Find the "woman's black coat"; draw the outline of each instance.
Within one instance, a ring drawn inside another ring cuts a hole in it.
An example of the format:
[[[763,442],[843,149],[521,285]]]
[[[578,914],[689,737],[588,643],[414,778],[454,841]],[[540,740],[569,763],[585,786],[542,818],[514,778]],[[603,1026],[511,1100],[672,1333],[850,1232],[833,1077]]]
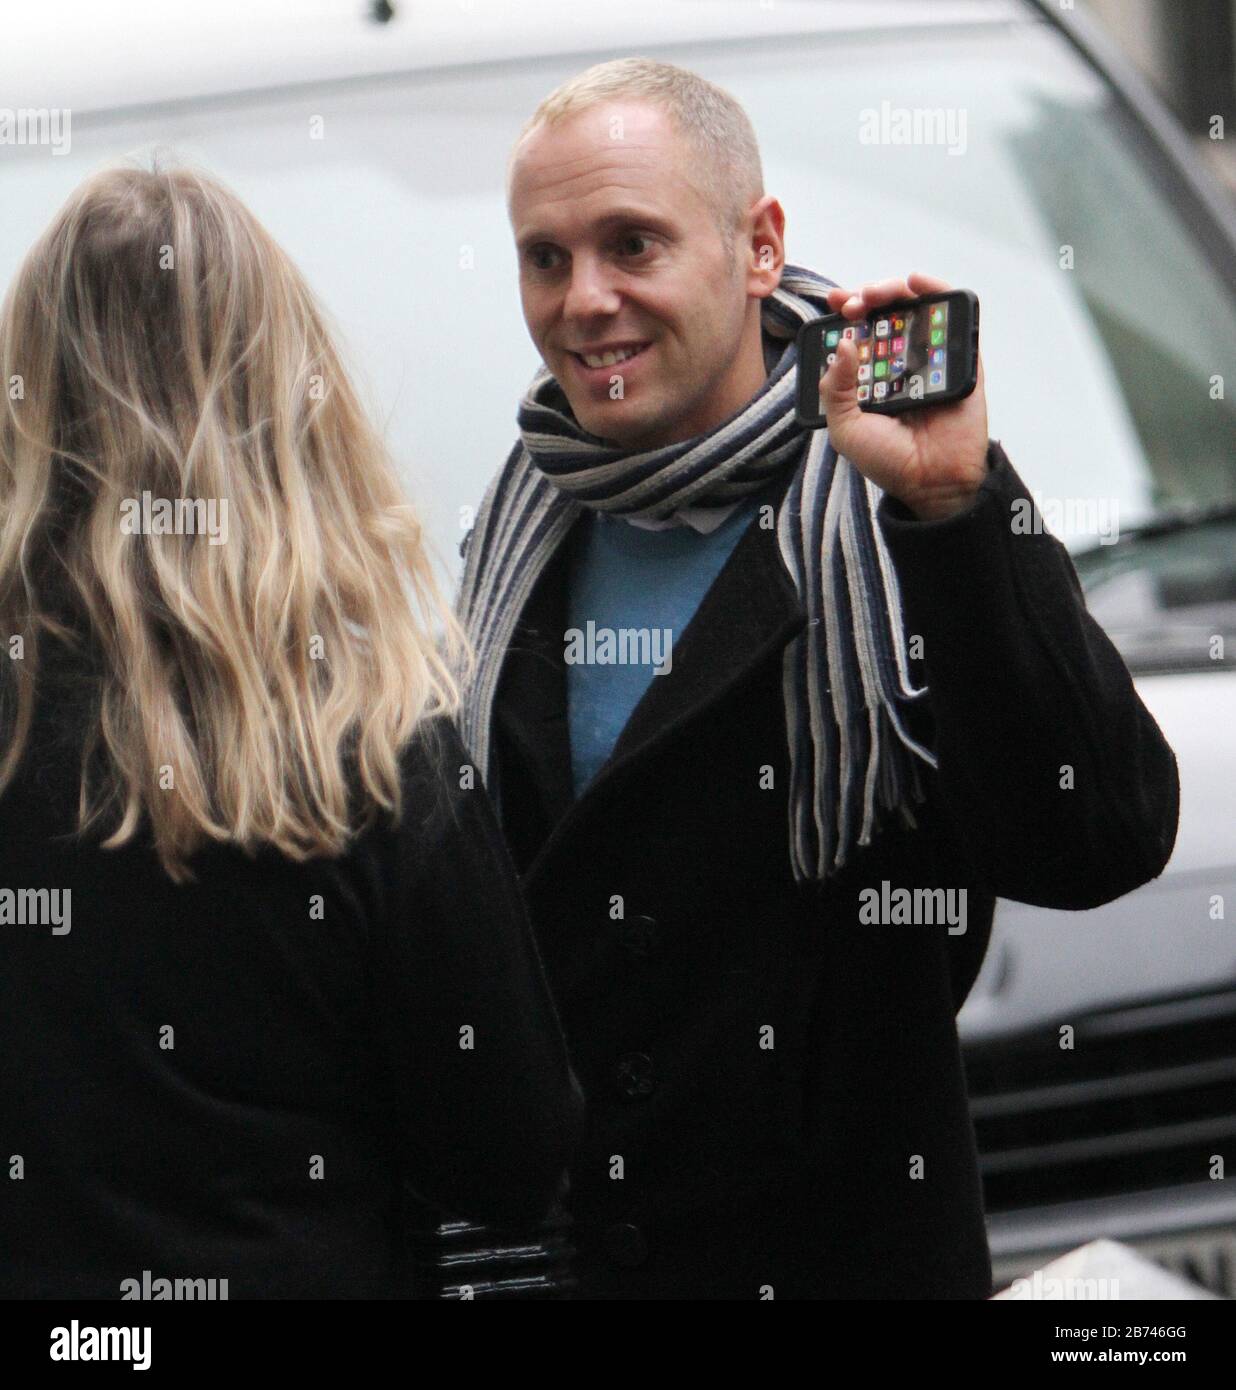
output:
[[[997,443],[975,505],[957,517],[924,523],[886,496],[878,514],[901,585],[907,633],[924,643],[914,680],[931,688],[915,726],[940,759],[917,829],[888,829],[821,890],[794,885],[787,844],[788,755],[782,696],[782,652],[806,620],[771,531],[753,521],[675,647],[672,673],[654,679],[602,771],[577,802],[572,797],[565,697],[565,544],[530,598],[505,668],[495,719],[500,815],[525,881],[535,930],[590,1110],[590,1127],[571,1179],[583,1298],[986,1297],[990,1264],[955,1018],[983,960],[996,896],[1065,909],[1093,908],[1160,873],[1174,844],[1178,791],[1175,760],[1108,639],[1088,614],[1065,549],[1048,534],[1013,534],[1010,503],[1029,495]],[[968,927],[861,924],[859,893],[887,881],[891,888],[966,888]]]
[[[176,887],[141,842],[112,851],[63,839],[76,812],[78,719],[66,687],[63,699],[45,698],[20,776],[0,800],[0,887],[69,891],[70,930],[0,921],[0,1297],[120,1297],[128,1280],[227,1280],[226,1298],[388,1296],[412,1288],[401,1227],[412,1191],[457,1213],[497,1223],[535,1221],[551,1205],[580,1121],[579,1101],[506,849],[483,791],[460,789],[465,756],[454,729],[440,720],[407,745],[402,764],[405,815],[399,828],[372,826],[341,859],[295,863],[266,848],[251,860],[230,846],[211,847],[192,860],[198,882]]]

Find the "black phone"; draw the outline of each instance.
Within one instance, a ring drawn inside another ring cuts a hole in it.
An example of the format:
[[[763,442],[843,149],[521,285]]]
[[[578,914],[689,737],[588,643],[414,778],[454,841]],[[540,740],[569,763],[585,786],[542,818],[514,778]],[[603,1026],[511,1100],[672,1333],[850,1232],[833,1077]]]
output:
[[[832,361],[838,341],[844,336],[854,340],[859,356],[858,404],[864,410],[889,415],[961,399],[973,392],[977,382],[979,311],[978,296],[965,289],[898,301],[871,312],[865,320],[852,321],[839,314],[807,321],[797,333],[798,367],[796,414],[799,423],[814,429],[826,425],[819,397],[819,379]]]

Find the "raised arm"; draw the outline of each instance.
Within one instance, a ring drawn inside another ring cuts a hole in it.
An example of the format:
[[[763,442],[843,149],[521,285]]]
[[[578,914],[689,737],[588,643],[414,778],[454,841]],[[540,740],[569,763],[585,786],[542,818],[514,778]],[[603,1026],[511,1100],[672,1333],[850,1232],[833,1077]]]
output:
[[[967,509],[941,520],[917,520],[903,504],[885,496],[877,514],[900,580],[907,633],[921,636],[941,788],[961,848],[981,880],[995,895],[1056,908],[1082,909],[1108,902],[1160,874],[1171,853],[1176,835],[1179,787],[1174,754],[1136,692],[1122,658],[1086,608],[1077,575],[1063,545],[1046,531],[1013,523],[1027,514],[1032,500],[998,442],[990,443],[990,470]]]

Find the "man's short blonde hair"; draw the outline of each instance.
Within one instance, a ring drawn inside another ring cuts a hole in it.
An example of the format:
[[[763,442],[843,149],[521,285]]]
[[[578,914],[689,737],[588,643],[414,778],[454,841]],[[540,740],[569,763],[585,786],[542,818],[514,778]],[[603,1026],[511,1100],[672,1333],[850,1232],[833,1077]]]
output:
[[[663,110],[692,147],[694,178],[725,235],[732,235],[751,204],[763,195],[762,165],[754,129],[741,104],[725,90],[684,68],[642,57],[612,60],[591,67],[561,85],[543,99],[521,131],[507,168],[508,202],[515,159],[523,140],[538,127],[555,125],[584,110],[614,99],[642,100]]]

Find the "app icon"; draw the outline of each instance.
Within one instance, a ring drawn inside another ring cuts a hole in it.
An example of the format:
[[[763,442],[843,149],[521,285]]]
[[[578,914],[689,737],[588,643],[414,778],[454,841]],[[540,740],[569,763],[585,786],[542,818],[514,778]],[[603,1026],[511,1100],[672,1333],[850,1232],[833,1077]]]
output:
[[[863,384],[858,386],[857,397],[858,401],[864,401],[870,399],[871,389],[870,384]]]
[[[874,398],[877,400],[883,400],[887,394],[888,384],[881,381],[874,384]]]
[[[933,348],[930,352],[929,360],[932,365],[940,365],[944,363],[946,354],[944,348]]]
[[[874,365],[874,377],[878,379],[886,377],[888,364],[886,360],[879,360]]]
[[[893,328],[895,332],[899,333],[903,331],[905,324],[905,320],[900,317],[893,318]]]
[[[890,389],[890,394],[897,395],[904,391],[905,382],[904,378],[899,378],[891,382]]]
[[[944,306],[936,305],[931,309],[930,322],[933,327],[944,323]]]
[[[861,343],[858,348],[858,357],[860,362],[865,362],[870,360],[871,354],[871,347],[869,343]]]
[[[858,381],[862,382],[870,380],[872,375],[872,367],[868,364],[861,364],[858,369]]]
[[[894,372],[900,372],[905,370],[905,359],[904,355],[899,355],[891,359],[891,364]]]
[[[865,321],[854,326],[856,330],[856,337],[859,339],[866,339],[870,337],[870,330],[869,326]]]
[[[889,334],[889,320],[885,319],[877,319],[875,327],[875,336],[878,338],[887,338]]]
[[[847,339],[853,340],[855,335],[855,329],[853,325],[845,327],[842,336]]]
[[[840,330],[834,329],[828,331],[826,335],[825,344],[828,347],[834,347],[840,339]]]
[[[942,371],[938,370],[932,370],[929,374],[929,379],[928,383],[930,388],[937,388],[943,385],[944,375]]]
[[[895,336],[892,340],[892,349],[894,353],[899,354],[903,353],[905,349],[905,340],[904,336]]]
[[[881,341],[876,344],[876,358],[884,358],[888,356],[888,345],[887,341]]]
[[[826,361],[826,367],[831,367],[836,360],[837,355],[834,351],[827,354]]]
[[[943,329],[932,328],[931,333],[931,345],[939,345],[943,343],[945,338],[945,333]]]

